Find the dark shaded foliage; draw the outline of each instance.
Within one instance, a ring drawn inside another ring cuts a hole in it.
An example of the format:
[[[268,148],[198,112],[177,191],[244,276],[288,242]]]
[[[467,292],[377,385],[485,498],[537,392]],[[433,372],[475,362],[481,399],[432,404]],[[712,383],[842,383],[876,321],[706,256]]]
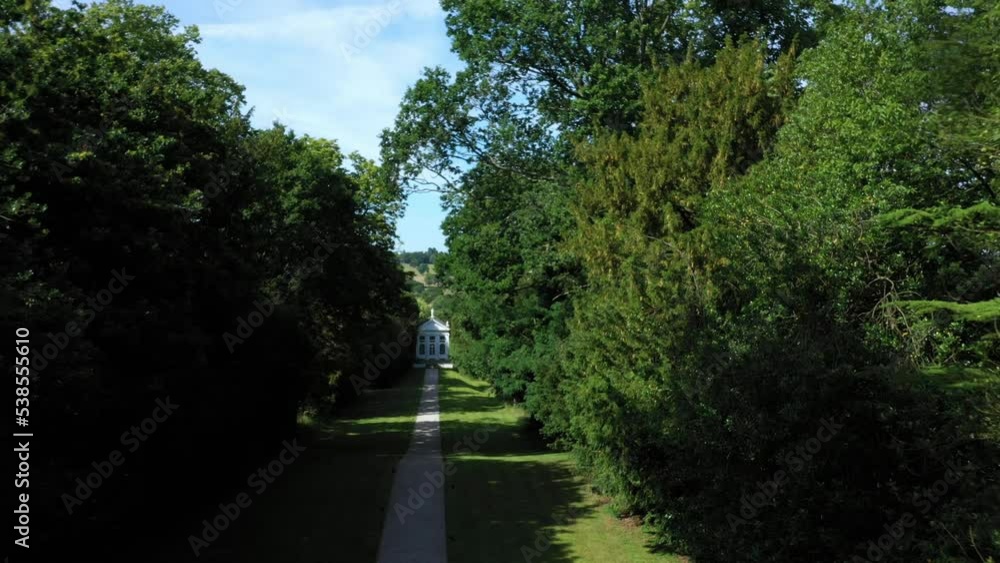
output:
[[[373,182],[371,165],[356,158],[350,171],[334,142],[296,136],[279,126],[263,131],[251,128],[240,86],[220,72],[203,68],[194,55],[197,34],[160,9],[120,0],[61,11],[41,3],[3,2],[0,58],[0,328],[11,336],[18,325],[30,328],[36,360],[32,380],[32,423],[45,426],[44,451],[35,463],[39,545],[73,546],[80,558],[94,547],[123,559],[151,537],[174,532],[180,515],[232,488],[294,432],[300,410],[332,409],[358,396],[350,382],[386,344],[410,332],[417,313],[391,249],[399,200]],[[153,414],[157,398],[181,405],[95,494],[68,516],[63,497],[114,449],[126,451],[118,437]],[[410,346],[405,346],[381,375],[378,384],[388,384],[410,365]],[[112,280],[129,275],[128,286]]]

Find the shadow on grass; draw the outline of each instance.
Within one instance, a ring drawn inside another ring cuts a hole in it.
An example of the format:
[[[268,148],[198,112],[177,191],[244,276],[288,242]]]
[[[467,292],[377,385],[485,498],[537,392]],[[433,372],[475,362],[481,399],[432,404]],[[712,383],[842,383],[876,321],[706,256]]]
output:
[[[446,486],[449,563],[508,563],[521,561],[563,563],[575,561],[569,545],[556,539],[557,531],[596,510],[596,506],[585,501],[581,487],[566,456],[549,450],[532,428],[522,410],[506,405],[487,394],[486,386],[450,371],[442,374],[442,439],[446,461],[454,467]]]
[[[448,483],[449,563],[506,563],[522,561],[559,563],[573,561],[568,545],[555,539],[557,528],[572,524],[575,520],[593,511],[597,507],[584,505],[578,483],[568,467],[553,463],[516,459],[490,458],[455,459],[455,472]]]
[[[509,456],[552,453],[528,418],[520,409],[504,404],[494,397],[487,395],[487,385],[475,386],[451,372],[443,376],[443,391],[440,398],[442,417],[442,442],[445,454],[455,453],[454,445],[463,444],[469,439],[475,440],[476,432],[488,432],[490,438],[473,452],[480,455]]]
[[[333,419],[320,421],[304,433],[299,441],[307,450],[259,495],[246,483],[247,475],[234,475],[234,492],[218,497],[199,517],[211,520],[218,512],[218,503],[232,503],[237,493],[248,492],[253,502],[234,522],[197,560],[207,562],[271,563],[277,561],[293,563],[370,562],[375,560],[396,465],[409,445],[420,395],[424,370],[412,370],[394,388],[373,390]],[[186,538],[177,538],[180,548],[169,557],[172,562],[196,560]],[[199,520],[190,522],[190,534],[199,534],[203,527]]]

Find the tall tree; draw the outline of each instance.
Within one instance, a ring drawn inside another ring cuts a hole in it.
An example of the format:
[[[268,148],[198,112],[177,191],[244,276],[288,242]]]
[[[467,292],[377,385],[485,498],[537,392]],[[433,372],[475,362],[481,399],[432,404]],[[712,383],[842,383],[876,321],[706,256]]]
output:
[[[229,487],[240,464],[273,454],[273,445],[294,432],[300,408],[341,405],[358,395],[349,383],[382,343],[395,342],[408,329],[417,306],[406,293],[406,280],[391,252],[402,195],[374,181],[383,174],[374,164],[356,158],[353,171],[334,142],[294,135],[279,126],[262,132],[251,127],[241,86],[223,73],[203,67],[196,57],[197,29],[184,27],[163,9],[117,0],[59,9],[46,2],[0,2],[0,212],[0,325],[8,333],[27,325],[32,331],[32,407],[52,430],[47,447],[57,454],[38,467],[39,493],[41,544],[72,544],[86,560],[112,550],[114,557],[148,561],[169,521],[196,508],[208,495]],[[151,405],[168,398],[181,406],[168,427],[128,460],[128,472],[102,486],[100,503],[65,506],[61,493],[75,489],[71,476],[87,474],[122,431],[149,416]],[[407,348],[383,374],[382,384],[408,368]],[[196,464],[201,468],[196,483],[175,478]],[[108,529],[121,535],[106,542]],[[155,510],[143,504],[156,498]]]
[[[415,189],[442,190],[450,215],[444,226],[451,252],[441,266],[444,281],[454,290],[459,329],[455,351],[472,372],[495,382],[504,396],[521,400],[541,370],[556,370],[576,287],[580,286],[580,267],[564,243],[572,231],[570,204],[580,164],[572,148],[575,142],[609,130],[632,134],[640,118],[642,85],[665,68],[690,60],[711,62],[728,37],[753,36],[761,38],[769,61],[794,40],[811,45],[815,23],[826,13],[812,2],[769,2],[747,11],[719,2],[695,4],[677,2],[477,1],[443,1],[454,49],[468,66],[453,77],[441,69],[430,69],[407,93],[394,127],[383,137],[383,155],[388,181]]]

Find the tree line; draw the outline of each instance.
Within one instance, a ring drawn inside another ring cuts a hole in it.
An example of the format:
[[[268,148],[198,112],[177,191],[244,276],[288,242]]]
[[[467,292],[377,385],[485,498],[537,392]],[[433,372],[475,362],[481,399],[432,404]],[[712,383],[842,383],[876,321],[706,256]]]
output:
[[[0,239],[0,324],[12,340],[16,327],[31,329],[33,420],[41,439],[33,479],[39,523],[35,545],[73,545],[82,553],[97,544],[119,557],[175,529],[182,539],[200,512],[259,460],[273,455],[296,429],[297,415],[335,410],[358,396],[350,381],[385,342],[394,342],[417,321],[417,308],[393,253],[395,225],[403,206],[402,193],[381,180],[378,165],[356,154],[345,156],[334,141],[297,135],[278,124],[265,130],[252,127],[241,86],[225,74],[203,67],[194,52],[200,36],[162,9],[118,0],[60,9],[47,2],[0,1]],[[409,349],[377,378],[384,385],[410,366]],[[95,470],[107,474],[109,451],[126,456],[116,475],[86,480]],[[143,426],[160,403],[172,405],[170,417]],[[124,448],[119,435],[139,428]]]
[[[444,224],[449,251],[434,264],[452,299],[456,358],[462,369],[491,382],[500,397],[525,404],[554,445],[574,450],[583,470],[620,515],[640,515],[661,548],[678,550],[700,561],[993,561],[1000,553],[1000,485],[998,481],[1000,260],[999,7],[990,1],[821,2],[790,0],[737,6],[726,2],[584,2],[444,0],[449,35],[466,68],[454,74],[431,68],[409,90],[395,124],[383,137],[384,174],[402,188],[435,182],[450,212]]]
[[[399,260],[402,264],[413,266],[419,273],[426,275],[430,272],[430,267],[435,263],[437,256],[442,253],[433,247],[425,251],[402,251],[397,253]]]

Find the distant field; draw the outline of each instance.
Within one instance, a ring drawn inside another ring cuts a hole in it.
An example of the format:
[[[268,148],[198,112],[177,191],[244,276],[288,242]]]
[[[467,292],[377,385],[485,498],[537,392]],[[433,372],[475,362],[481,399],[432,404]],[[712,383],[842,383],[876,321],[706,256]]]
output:
[[[414,281],[426,286],[430,285],[428,281],[426,276],[417,270],[417,268],[409,264],[402,264],[404,271],[412,273],[414,276]],[[434,266],[430,265],[428,272],[430,273],[434,273]]]

